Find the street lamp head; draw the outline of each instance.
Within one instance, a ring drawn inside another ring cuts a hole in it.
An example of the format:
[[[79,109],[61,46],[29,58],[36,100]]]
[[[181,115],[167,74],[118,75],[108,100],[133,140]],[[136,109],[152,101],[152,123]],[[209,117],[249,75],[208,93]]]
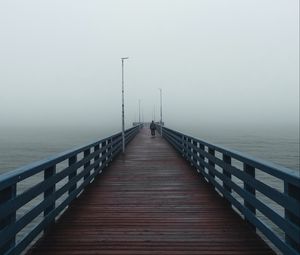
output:
[[[124,60],[130,58],[128,57],[125,57],[121,58],[121,60]]]

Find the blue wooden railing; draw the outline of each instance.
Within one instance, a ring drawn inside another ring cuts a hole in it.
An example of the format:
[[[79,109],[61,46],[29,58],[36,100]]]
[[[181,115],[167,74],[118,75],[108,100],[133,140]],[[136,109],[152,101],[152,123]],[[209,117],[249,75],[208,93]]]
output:
[[[300,254],[300,176],[296,171],[267,162],[255,159],[247,155],[217,146],[198,139],[167,128],[163,126],[162,133],[164,138],[171,143],[180,154],[194,166],[197,171],[207,182],[211,183],[216,191],[227,200],[232,207],[238,210],[239,214],[256,230],[261,233],[284,254]],[[282,190],[275,188],[274,183],[282,183]],[[273,184],[267,181],[273,178],[274,180]],[[279,236],[282,231],[283,236]],[[160,131],[159,125],[157,130]]]
[[[70,204],[94,179],[95,177],[103,171],[118,153],[122,151],[122,140],[121,133],[119,133],[101,140],[76,149],[65,152],[51,158],[37,162],[0,176],[0,255],[19,254],[40,234],[47,229]],[[125,135],[126,144],[139,132],[139,125],[130,129],[126,130]],[[25,180],[30,180],[30,184],[27,189],[20,188]],[[35,226],[28,231],[23,230],[30,224]],[[23,229],[22,238],[18,238]]]

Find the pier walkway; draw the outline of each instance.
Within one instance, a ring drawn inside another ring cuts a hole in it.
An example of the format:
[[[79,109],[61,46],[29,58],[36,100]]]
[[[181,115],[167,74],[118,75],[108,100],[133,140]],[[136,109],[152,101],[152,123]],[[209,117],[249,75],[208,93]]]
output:
[[[34,246],[28,253],[29,255],[40,254],[48,255],[53,254],[81,254],[126,254],[130,255],[141,254],[159,254],[163,255],[172,254],[176,255],[183,254],[274,254],[272,250],[267,246],[245,221],[240,218],[227,203],[225,199],[221,198],[209,183],[205,182],[189,164],[175,150],[169,143],[159,136],[151,138],[148,130],[142,129],[127,147],[125,155],[120,154],[103,173],[97,177],[93,183],[89,185],[82,195],[73,201],[68,209],[57,222]]]

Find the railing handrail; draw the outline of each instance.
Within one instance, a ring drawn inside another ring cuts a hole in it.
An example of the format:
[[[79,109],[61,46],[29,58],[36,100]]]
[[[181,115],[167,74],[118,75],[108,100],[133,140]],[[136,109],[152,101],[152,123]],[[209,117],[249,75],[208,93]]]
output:
[[[230,205],[236,208],[250,225],[255,229],[257,229],[281,251],[285,254],[300,255],[300,177],[292,173],[293,170],[262,160],[256,159],[252,156],[209,143],[200,139],[179,132],[165,127],[163,127],[163,137],[175,147],[175,148],[197,171],[208,182],[228,201]],[[273,177],[277,178],[284,186],[284,190],[280,191],[273,186],[256,177],[256,170],[266,173]],[[261,213],[279,229],[285,234],[285,240],[273,229],[268,226],[269,222],[258,217],[257,210]],[[263,201],[261,195],[267,198],[284,209],[284,217],[269,204]],[[234,163],[232,159],[236,160],[239,164]],[[243,200],[237,200],[238,196]],[[288,172],[283,172],[288,169]]]
[[[275,163],[265,160],[257,158],[251,155],[244,152],[240,152],[236,150],[228,148],[224,146],[218,145],[199,138],[198,137],[194,137],[188,134],[183,134],[187,137],[191,139],[195,139],[199,142],[216,150],[222,153],[226,153],[229,157],[230,156],[257,167],[258,168],[264,170],[266,169],[266,172],[270,173],[276,177],[290,180],[293,184],[299,187],[300,187],[300,175],[296,174],[297,170],[295,169],[288,168],[279,164]],[[168,130],[169,130],[177,133],[183,135],[181,132],[164,127],[162,128]]]
[[[0,187],[3,187],[4,183],[9,179],[14,178],[18,178],[18,182],[19,181],[26,178],[25,174],[34,169],[43,169],[47,167],[48,165],[55,164],[62,161],[67,159],[83,151],[88,148],[93,147],[110,138],[112,138],[116,136],[122,134],[119,132],[112,135],[102,139],[93,142],[89,142],[83,145],[78,146],[50,156],[46,158],[28,164],[7,172],[0,174]],[[127,130],[131,130],[133,128],[131,128]]]
[[[60,213],[93,181],[97,175],[103,171],[110,163],[116,155],[122,151],[122,146],[121,131],[103,139],[80,146],[19,168],[13,171],[0,175],[0,254],[18,254],[24,250],[36,236],[51,225]],[[35,221],[37,217],[43,213],[42,220],[35,225],[33,229],[25,233],[24,237],[16,243],[16,237],[19,232],[29,224]],[[34,181],[28,189],[17,192],[20,182],[41,173],[45,174]],[[138,132],[140,127],[136,126],[125,130],[125,143],[128,144]],[[43,196],[41,201],[36,203],[17,218],[17,211],[30,202],[39,196]],[[58,169],[58,164],[62,164],[62,169]]]
[[[97,141],[87,143],[83,145],[72,148],[57,154],[52,155],[48,157],[34,162],[2,174],[0,174],[0,188],[4,188],[8,186],[13,182],[17,180],[19,182],[27,178],[27,177],[37,173],[48,167],[50,165],[56,164],[69,158],[87,149],[98,145],[102,143],[103,141],[114,138],[117,136],[121,135],[121,131],[112,135]],[[133,127],[126,130],[127,133],[134,129],[136,127]]]

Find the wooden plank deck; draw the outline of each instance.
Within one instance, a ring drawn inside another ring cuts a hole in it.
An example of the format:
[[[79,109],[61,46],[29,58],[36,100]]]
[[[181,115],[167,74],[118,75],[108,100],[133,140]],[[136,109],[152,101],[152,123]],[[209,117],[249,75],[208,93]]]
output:
[[[270,249],[249,227],[245,222],[233,212],[223,199],[218,196],[207,183],[198,177],[195,172],[175,151],[166,141],[159,137],[150,138],[148,130],[142,130],[127,148],[126,155],[119,155],[105,173],[94,181],[90,186],[72,205],[53,228],[27,253],[32,254],[120,254],[159,254],[163,255],[170,254],[177,254],[274,254]]]

